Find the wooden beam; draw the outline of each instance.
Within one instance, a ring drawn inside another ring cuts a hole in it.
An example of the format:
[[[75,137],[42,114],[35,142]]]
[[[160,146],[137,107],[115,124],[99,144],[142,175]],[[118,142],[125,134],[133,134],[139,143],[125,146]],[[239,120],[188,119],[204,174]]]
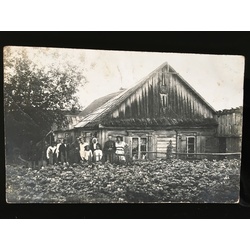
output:
[[[219,156],[235,155],[241,155],[241,152],[236,152],[232,153],[171,153],[174,155],[204,155]],[[142,151],[142,153],[154,153],[167,154],[167,152],[151,151]]]

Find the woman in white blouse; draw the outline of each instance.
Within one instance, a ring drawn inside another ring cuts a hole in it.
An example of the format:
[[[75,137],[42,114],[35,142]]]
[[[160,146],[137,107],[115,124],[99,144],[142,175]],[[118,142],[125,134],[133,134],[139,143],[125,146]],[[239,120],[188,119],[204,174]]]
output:
[[[79,141],[80,154],[81,160],[85,160],[85,146],[90,145],[85,141],[85,137],[84,139],[80,138]]]
[[[124,163],[126,162],[125,153],[125,147],[129,146],[123,141],[122,142],[122,138],[121,136],[117,136],[117,139],[115,144],[116,150],[115,152],[118,163]]]

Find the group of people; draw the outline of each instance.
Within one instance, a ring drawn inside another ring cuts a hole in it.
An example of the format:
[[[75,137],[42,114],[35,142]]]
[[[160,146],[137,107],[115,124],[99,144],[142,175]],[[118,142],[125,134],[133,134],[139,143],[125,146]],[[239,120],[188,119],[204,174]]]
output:
[[[123,141],[121,136],[116,136],[116,141],[112,140],[112,136],[110,134],[107,141],[104,144],[103,148],[95,137],[91,139],[89,143],[86,141],[86,137],[80,137],[73,143],[71,145],[67,144],[66,139],[61,140],[63,141],[58,140],[58,142],[52,142],[47,148],[46,153],[47,163],[53,165],[53,164],[68,163],[72,164],[73,163],[85,162],[89,163],[95,162],[93,163],[99,162],[122,163],[126,163],[126,157],[127,153],[128,145]]]

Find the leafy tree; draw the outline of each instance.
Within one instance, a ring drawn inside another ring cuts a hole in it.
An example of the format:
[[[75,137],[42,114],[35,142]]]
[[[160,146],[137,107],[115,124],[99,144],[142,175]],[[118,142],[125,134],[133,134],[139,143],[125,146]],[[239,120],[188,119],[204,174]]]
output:
[[[31,59],[27,49],[23,48],[17,51],[12,49],[12,47],[6,47],[4,51],[4,96],[5,118],[5,126],[6,142],[8,146],[13,148],[14,146],[21,147],[23,143],[31,140],[38,141],[44,138],[47,133],[51,130],[51,126],[55,123],[60,127],[66,125],[67,121],[65,118],[64,111],[68,110],[76,110],[80,108],[76,95],[78,88],[86,83],[84,75],[84,70],[74,65],[68,61],[64,61],[57,52],[51,54],[47,51],[38,51],[36,58],[43,57],[43,60],[48,59],[49,63],[43,64],[36,63]]]

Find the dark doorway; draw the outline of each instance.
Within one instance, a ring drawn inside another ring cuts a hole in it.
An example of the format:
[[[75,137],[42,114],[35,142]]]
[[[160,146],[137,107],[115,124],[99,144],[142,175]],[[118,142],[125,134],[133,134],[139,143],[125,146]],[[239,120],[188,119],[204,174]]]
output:
[[[220,138],[219,139],[219,152],[222,153],[226,153],[226,138],[222,137]]]
[[[187,150],[186,148],[187,153],[187,157],[190,158],[194,158],[195,148],[195,137],[193,136],[188,136],[187,138],[187,142],[186,146],[187,144]]]
[[[222,137],[220,138],[219,139],[219,153],[226,153],[227,150],[226,145],[226,138]],[[225,157],[224,155],[220,156],[219,155],[219,159],[223,160]]]

